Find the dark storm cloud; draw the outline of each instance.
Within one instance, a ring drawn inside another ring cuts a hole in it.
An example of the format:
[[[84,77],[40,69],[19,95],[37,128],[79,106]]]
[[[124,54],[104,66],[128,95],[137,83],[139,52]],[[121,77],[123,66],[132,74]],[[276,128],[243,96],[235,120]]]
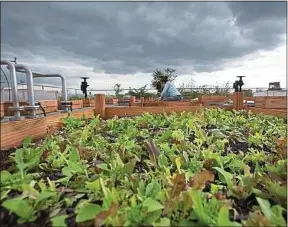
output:
[[[158,68],[173,67],[177,69],[178,73],[185,73],[192,70],[199,72],[209,72],[220,69],[223,62],[259,50],[273,49],[282,43],[286,25],[286,2],[172,2],[117,2],[10,2],[2,2],[1,7],[1,25],[2,53],[13,52],[19,57],[37,60],[37,56],[45,56],[45,60],[74,61],[84,66],[91,67],[96,71],[103,70],[107,73],[116,73],[121,74],[141,72],[150,72]]]

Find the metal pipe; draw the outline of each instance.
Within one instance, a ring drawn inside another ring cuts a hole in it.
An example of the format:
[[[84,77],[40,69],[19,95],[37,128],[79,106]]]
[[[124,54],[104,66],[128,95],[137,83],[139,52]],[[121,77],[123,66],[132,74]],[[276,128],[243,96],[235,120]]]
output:
[[[24,109],[23,108],[19,106],[18,93],[17,86],[17,82],[16,71],[14,65],[10,61],[6,60],[1,60],[1,65],[7,65],[10,73],[10,78],[12,78],[11,84],[12,90],[12,97],[13,107],[9,109],[13,109],[14,111],[14,118],[10,119],[13,120],[21,120],[20,110]]]
[[[59,74],[44,74],[33,72],[33,77],[35,78],[50,77],[57,77],[61,78],[62,90],[62,97],[63,101],[67,101],[67,94],[66,81],[65,77]]]
[[[68,112],[69,111],[69,107],[67,105],[68,100],[67,95],[66,81],[65,77],[60,74],[44,74],[35,72],[31,72],[33,73],[33,77],[36,78],[58,77],[61,79],[62,89],[62,97],[64,104],[65,102],[64,107],[64,112]]]
[[[67,93],[66,81],[65,77],[60,74],[45,74],[36,72],[32,72],[34,78],[44,78],[55,77],[59,77],[61,79],[62,89],[62,98],[64,103],[66,103],[68,102]],[[67,105],[64,105],[64,112],[68,112],[69,108]],[[18,72],[24,72],[23,70],[17,69]]]
[[[16,64],[15,67],[16,71],[19,72],[24,72],[19,69],[25,70],[24,71],[26,74],[27,87],[28,93],[28,100],[29,106],[25,108],[31,111],[31,116],[29,117],[35,118],[36,116],[36,109],[37,109],[40,107],[35,105],[34,87],[33,80],[33,76],[32,72],[26,65],[22,64]]]

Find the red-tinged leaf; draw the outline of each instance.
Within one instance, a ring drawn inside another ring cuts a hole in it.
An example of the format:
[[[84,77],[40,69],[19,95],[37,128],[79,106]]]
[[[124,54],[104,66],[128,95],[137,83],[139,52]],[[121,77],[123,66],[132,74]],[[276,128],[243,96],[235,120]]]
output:
[[[287,158],[287,136],[286,138],[282,140],[278,139],[276,139],[276,150],[278,155],[283,158]]]
[[[58,122],[57,124],[57,128],[58,126],[60,128],[65,126],[66,125],[62,122]]]
[[[103,225],[108,217],[112,214],[116,212],[118,209],[117,205],[114,203],[112,203],[109,209],[105,211],[103,211],[97,214],[95,218],[94,227],[97,227]]]
[[[270,171],[268,171],[268,174],[270,178],[274,181],[281,182],[283,182],[284,178],[283,180],[282,177],[275,173]]]
[[[173,201],[171,200],[167,200],[165,203],[164,209],[163,210],[162,215],[165,216],[168,214],[170,214],[173,210]]]
[[[232,189],[232,192],[234,196],[235,197],[239,199],[246,199],[249,195],[249,193],[246,188],[240,185],[234,185]]]
[[[262,215],[260,211],[256,211],[256,212],[250,214],[248,219],[242,222],[242,226],[245,227],[256,227],[269,226],[273,226],[271,222],[264,216]]]
[[[148,140],[150,141],[146,141],[146,145],[148,150],[150,159],[152,164],[155,166],[157,166],[157,159],[160,153],[158,149],[152,140]]]
[[[176,177],[172,180],[173,186],[169,194],[171,199],[176,197],[180,195],[181,192],[186,190],[186,184],[185,177],[185,173],[180,174],[176,175]]]
[[[215,194],[214,192],[214,197],[218,200],[226,200],[227,199],[225,194],[219,193],[221,192],[216,192]]]
[[[207,170],[212,170],[212,168],[216,166],[217,163],[216,160],[212,159],[209,159],[205,160],[203,164],[203,168],[205,168]]]
[[[41,162],[45,161],[49,155],[51,151],[49,150],[45,150],[42,154],[41,158]]]
[[[194,175],[191,180],[190,183],[190,185],[193,189],[198,190],[202,190],[207,182],[213,182],[215,178],[215,176],[213,172],[207,170],[203,170],[203,171],[199,173]]]

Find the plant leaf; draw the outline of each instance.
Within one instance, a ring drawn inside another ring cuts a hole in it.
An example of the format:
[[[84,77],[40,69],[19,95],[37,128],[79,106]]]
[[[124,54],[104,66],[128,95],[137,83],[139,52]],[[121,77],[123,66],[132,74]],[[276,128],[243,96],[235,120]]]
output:
[[[185,173],[180,174],[176,175],[174,179],[172,180],[173,186],[169,194],[171,199],[172,198],[179,196],[181,192],[185,190],[186,188]]]
[[[61,216],[56,216],[52,218],[51,217],[52,226],[55,227],[66,227],[67,225],[65,221],[68,216],[69,215],[59,215]]]
[[[122,172],[128,174],[132,174],[133,171],[136,163],[136,160],[131,160],[131,161],[125,164],[124,165],[122,169]]]
[[[149,213],[150,212],[151,212],[163,209],[165,207],[162,204],[155,200],[149,197],[150,198],[148,198],[143,202],[143,206],[146,207],[147,207]]]
[[[231,189],[232,189],[233,186],[232,181],[233,175],[223,169],[222,169],[218,167],[213,167],[213,169],[217,170],[220,174],[219,179],[220,177],[220,180],[225,182],[230,190]],[[224,180],[223,178],[224,176]]]
[[[270,203],[266,200],[262,199],[258,197],[256,198],[261,208],[261,209],[265,216],[266,217],[270,220],[272,216],[272,212],[270,207]]]
[[[152,164],[155,166],[157,166],[157,159],[160,153],[158,149],[154,143],[153,140],[148,140],[150,141],[146,141],[146,145],[148,150],[150,159]]]
[[[23,142],[23,146],[24,148],[28,148],[31,144],[32,140],[32,138],[33,137],[29,136],[25,138]]]
[[[191,187],[196,190],[202,190],[205,186],[206,183],[210,181],[211,182],[213,182],[215,178],[213,172],[206,170],[204,170],[199,173],[195,174],[192,178],[190,182]]]
[[[72,163],[76,163],[79,162],[80,158],[80,157],[79,153],[75,147],[71,147],[70,149],[69,156],[69,161],[74,162]]]
[[[152,226],[157,227],[159,226],[160,227],[165,227],[170,226],[170,219],[168,218],[162,218]]]
[[[27,200],[24,200],[19,198],[15,198],[13,199],[7,200],[3,202],[2,206],[18,215],[20,217],[28,221],[34,219],[35,217],[33,214],[34,210],[33,207],[28,204]]]
[[[110,171],[107,164],[106,163],[102,163],[97,165],[98,168],[103,170]]]
[[[178,173],[181,173],[181,166],[183,162],[181,157],[177,157],[175,160],[176,168],[177,166]]]
[[[100,213],[102,208],[98,205],[90,203],[87,203],[85,206],[80,209],[76,217],[76,222],[79,223],[84,222],[89,220],[93,220],[98,213]]]
[[[157,194],[161,191],[161,186],[156,180],[152,180],[152,182],[148,184],[146,188],[145,195],[147,197],[156,198]]]
[[[108,210],[102,211],[96,215],[94,223],[94,227],[100,226],[105,223],[106,219],[112,214],[115,213],[118,209],[117,205],[115,203],[111,203],[111,205],[109,209]]]
[[[286,224],[285,220],[282,215],[282,211],[285,210],[280,206],[278,205],[272,207],[272,209],[268,200],[261,199],[263,198],[256,197],[257,200],[261,208],[261,210],[267,219],[271,221],[271,222],[277,226],[286,226]]]
[[[227,206],[223,206],[220,210],[218,216],[217,225],[220,226],[226,227],[241,226],[241,224],[236,222],[231,222],[229,218],[229,210]]]

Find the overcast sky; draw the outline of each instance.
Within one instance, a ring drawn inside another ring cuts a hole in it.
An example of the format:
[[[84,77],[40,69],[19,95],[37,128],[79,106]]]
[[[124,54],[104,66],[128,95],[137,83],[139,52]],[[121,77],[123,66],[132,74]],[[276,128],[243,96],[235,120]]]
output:
[[[18,58],[18,63],[28,64],[34,71],[54,73],[62,73],[68,80],[68,87],[79,87],[81,76],[89,76],[90,88],[99,89],[110,89],[118,81],[125,88],[142,86],[146,84],[150,84],[152,72],[156,69],[162,69],[169,67],[176,69],[178,74],[176,85],[189,82],[192,76],[197,85],[221,83],[227,81],[232,85],[238,75],[245,75],[245,87],[267,87],[269,82],[280,81],[283,88],[286,86],[286,36],[287,2],[116,2],[1,2],[1,59],[9,59]],[[50,83],[56,85],[60,85],[57,80],[45,80],[37,79],[36,83]]]

